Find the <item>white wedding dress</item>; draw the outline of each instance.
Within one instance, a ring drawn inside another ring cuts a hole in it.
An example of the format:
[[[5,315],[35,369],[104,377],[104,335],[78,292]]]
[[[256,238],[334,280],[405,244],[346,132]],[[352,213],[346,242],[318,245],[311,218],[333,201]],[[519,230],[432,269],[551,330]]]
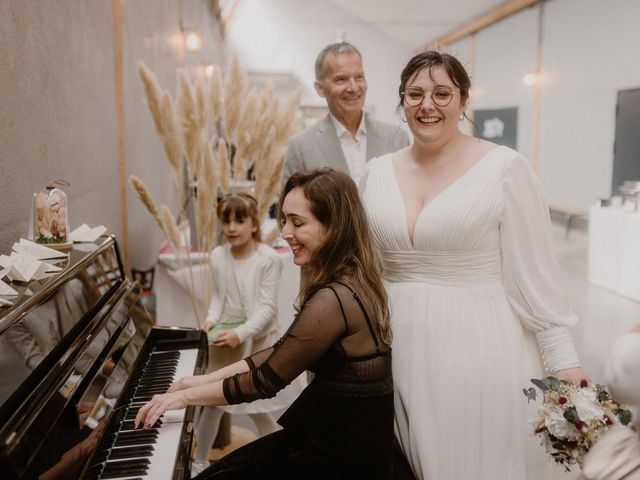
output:
[[[391,154],[371,160],[361,189],[374,238],[382,256],[386,288],[389,296],[393,334],[393,372],[395,388],[396,435],[417,477],[426,480],[542,480],[568,477],[548,458],[527,421],[535,414],[534,405],[528,406],[522,388],[531,386],[529,379],[544,376],[543,360],[550,372],[580,365],[567,329],[578,321],[562,294],[553,252],[549,214],[542,197],[539,182],[525,158],[507,147],[497,147],[476,162],[469,170],[424,207],[416,221],[413,239],[409,237],[404,201],[396,179]]]

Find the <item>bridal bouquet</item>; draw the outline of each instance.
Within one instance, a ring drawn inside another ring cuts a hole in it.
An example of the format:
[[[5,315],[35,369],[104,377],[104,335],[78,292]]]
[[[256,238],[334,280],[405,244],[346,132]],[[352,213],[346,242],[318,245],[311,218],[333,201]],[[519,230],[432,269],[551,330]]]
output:
[[[531,382],[543,392],[543,402],[538,408],[538,416],[534,421],[534,431],[556,463],[563,465],[566,471],[570,471],[570,466],[575,464],[582,466],[583,457],[596,442],[601,435],[616,424],[628,425],[631,420],[631,412],[614,401],[604,386],[583,380],[578,386],[551,376],[543,379],[532,379]],[[529,401],[536,400],[537,390],[532,387],[522,390]]]

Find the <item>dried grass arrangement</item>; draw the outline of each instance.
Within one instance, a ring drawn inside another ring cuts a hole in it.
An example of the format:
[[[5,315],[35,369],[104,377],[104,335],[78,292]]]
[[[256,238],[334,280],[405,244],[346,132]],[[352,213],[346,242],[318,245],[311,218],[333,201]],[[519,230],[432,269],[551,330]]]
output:
[[[218,195],[232,191],[248,180],[254,181],[253,194],[257,199],[260,218],[264,218],[278,193],[287,141],[294,129],[294,117],[302,92],[296,91],[284,102],[277,101],[272,86],[247,89],[246,74],[235,56],[224,78],[219,66],[215,65],[208,83],[194,82],[184,70],[178,71],[178,85],[175,103],[167,91],[161,88],[154,74],[143,64],[139,63],[139,75],[145,92],[146,102],[169,163],[170,180],[174,189],[177,202],[176,215],[167,205],[158,206],[143,181],[132,175],[129,181],[142,202],[162,230],[173,249],[186,287],[189,292],[198,326],[204,322],[213,287],[209,261],[205,261],[202,268],[194,269],[193,252],[211,252],[216,245],[217,218],[216,211]],[[189,204],[193,209],[195,246],[191,244],[179,230],[186,220]],[[266,238],[275,240],[277,232],[271,232]]]

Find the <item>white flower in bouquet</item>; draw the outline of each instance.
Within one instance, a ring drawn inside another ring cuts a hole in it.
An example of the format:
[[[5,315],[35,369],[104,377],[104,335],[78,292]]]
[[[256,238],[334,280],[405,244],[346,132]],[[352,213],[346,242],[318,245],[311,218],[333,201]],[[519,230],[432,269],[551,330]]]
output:
[[[605,415],[605,411],[597,400],[597,393],[595,389],[581,388],[576,392],[575,401],[575,405],[579,418],[588,424],[595,420],[602,420]]]
[[[540,438],[542,444],[555,462],[564,466],[566,471],[570,471],[570,465],[582,465],[583,457],[596,442],[600,436],[613,425],[619,423],[626,426],[631,420],[631,412],[615,402],[602,385],[591,384],[586,380],[582,380],[579,386],[551,377],[543,379],[531,379],[532,383],[543,392],[543,401],[538,410],[538,417],[534,422],[534,434]],[[537,399],[537,392],[535,388],[522,389],[529,401]]]
[[[544,419],[544,424],[550,434],[559,439],[577,439],[579,433],[575,426],[567,421],[563,414],[564,412],[559,409],[553,409],[548,413]]]

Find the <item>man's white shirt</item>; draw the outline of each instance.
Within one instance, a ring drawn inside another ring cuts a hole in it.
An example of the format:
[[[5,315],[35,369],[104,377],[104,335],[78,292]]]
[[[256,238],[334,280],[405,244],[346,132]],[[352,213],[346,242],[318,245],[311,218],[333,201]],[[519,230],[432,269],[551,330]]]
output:
[[[358,186],[360,179],[364,173],[366,162],[367,135],[363,113],[361,117],[361,121],[357,131],[355,137],[332,115],[330,115],[334,125],[344,155],[348,166],[350,175]]]

